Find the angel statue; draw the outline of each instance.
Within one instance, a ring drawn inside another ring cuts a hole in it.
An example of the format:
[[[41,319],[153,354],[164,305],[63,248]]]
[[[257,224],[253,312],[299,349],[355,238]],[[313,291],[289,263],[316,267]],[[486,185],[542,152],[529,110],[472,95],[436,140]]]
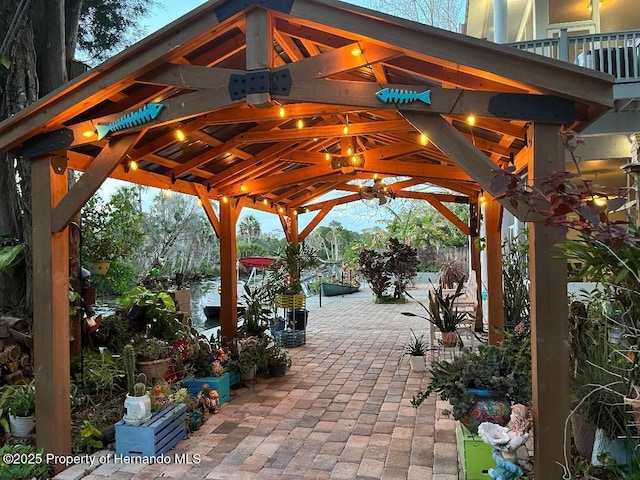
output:
[[[499,480],[512,480],[520,478],[524,473],[521,468],[517,465],[517,451],[526,441],[529,437],[529,432],[531,425],[528,408],[520,404],[512,405],[512,410],[510,420],[506,427],[490,422],[483,422],[478,428],[478,433],[484,442],[490,445],[494,448],[492,456],[496,462],[495,467],[489,470],[489,474],[492,479]]]

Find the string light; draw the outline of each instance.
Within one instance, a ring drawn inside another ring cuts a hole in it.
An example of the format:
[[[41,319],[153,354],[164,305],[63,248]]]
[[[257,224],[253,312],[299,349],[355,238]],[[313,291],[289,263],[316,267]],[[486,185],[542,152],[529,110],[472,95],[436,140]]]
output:
[[[200,207],[202,207],[203,204],[202,199],[198,198],[197,202],[197,206]]]
[[[297,128],[299,129],[303,129],[304,127],[304,123],[302,119],[299,119],[297,122]]]
[[[347,150],[347,155],[350,156],[353,154],[353,150],[351,146],[349,146]]]
[[[475,116],[471,115],[470,115],[468,116],[467,117],[467,121],[468,125],[472,126],[476,124],[476,120]]]
[[[282,106],[280,106],[279,110],[279,114],[280,118],[284,118],[286,114],[285,108]]]
[[[429,140],[428,136],[426,134],[422,133],[420,136],[420,144],[424,146],[425,146],[428,144]]]
[[[185,140],[186,137],[183,131],[182,130],[178,128],[177,130],[176,128],[175,135],[176,139],[181,142]]]
[[[267,198],[264,198],[262,202],[263,202],[264,205],[268,206],[269,202]]]
[[[90,138],[97,134],[96,133],[95,130],[87,130],[83,132],[83,137],[86,138]]]
[[[343,133],[344,135],[348,135],[349,131],[349,120],[347,115],[346,119],[346,123],[343,128]]]
[[[242,192],[246,192],[247,190],[247,188],[245,184],[241,184],[241,188],[240,186]]]
[[[136,161],[134,160],[130,160],[129,164],[129,168],[134,171],[138,170],[138,165]]]
[[[331,158],[331,156],[329,152],[326,152],[325,155],[325,160],[329,161]]]
[[[284,211],[284,209],[281,205],[278,209],[278,210],[279,213],[283,213]]]
[[[353,48],[350,53],[354,56],[358,56],[362,54],[362,51],[359,46],[357,46]]]
[[[486,198],[484,192],[485,191],[481,191],[481,193],[479,197],[478,196],[478,200],[481,206],[484,206],[486,203]]]
[[[223,204],[224,202],[225,204],[228,203],[229,200],[227,196],[226,195],[222,197]]]
[[[172,192],[171,189],[164,189],[163,192],[163,197],[166,198],[170,198],[172,196]]]

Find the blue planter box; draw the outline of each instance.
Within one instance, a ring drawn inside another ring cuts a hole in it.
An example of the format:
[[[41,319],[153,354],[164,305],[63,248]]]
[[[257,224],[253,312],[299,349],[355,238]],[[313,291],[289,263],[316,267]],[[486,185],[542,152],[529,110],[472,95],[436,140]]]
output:
[[[226,373],[219,377],[186,378],[181,382],[183,387],[186,388],[192,398],[195,398],[202,388],[203,384],[208,384],[213,389],[217,390],[219,395],[219,400],[221,407],[224,403],[229,401],[230,391],[230,377],[229,373]]]
[[[228,371],[229,377],[229,382],[230,386],[233,386],[238,384],[241,383],[241,375],[239,371],[231,370]]]
[[[115,425],[116,439],[116,454],[126,456],[157,456],[165,453],[174,446],[186,435],[186,404],[179,404],[155,413],[148,421],[136,426],[128,425],[121,421]]]

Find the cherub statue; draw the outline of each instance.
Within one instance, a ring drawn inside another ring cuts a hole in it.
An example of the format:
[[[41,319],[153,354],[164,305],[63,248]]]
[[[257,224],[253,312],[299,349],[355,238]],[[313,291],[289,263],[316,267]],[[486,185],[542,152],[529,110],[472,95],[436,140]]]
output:
[[[222,365],[220,360],[216,359],[217,360],[214,360],[212,364],[211,373],[213,377],[219,377],[223,375],[224,375],[225,371],[224,367]]]
[[[517,465],[517,449],[524,444],[529,437],[529,431],[531,427],[531,423],[528,408],[520,404],[512,405],[512,410],[509,423],[506,427],[493,423],[487,422],[481,423],[478,429],[478,433],[484,442],[494,447],[493,457],[496,462],[496,467],[489,470],[490,477],[497,480],[510,480],[519,478],[523,473],[522,469]]]

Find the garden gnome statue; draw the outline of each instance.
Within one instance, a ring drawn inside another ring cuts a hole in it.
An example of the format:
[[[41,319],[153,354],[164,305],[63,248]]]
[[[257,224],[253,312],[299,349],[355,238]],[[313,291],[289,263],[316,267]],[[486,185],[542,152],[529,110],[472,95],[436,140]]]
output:
[[[523,475],[523,471],[517,464],[517,449],[524,444],[528,437],[531,424],[527,407],[520,404],[512,405],[512,410],[510,420],[506,427],[490,422],[481,423],[478,429],[478,433],[484,442],[494,447],[492,455],[496,463],[495,467],[489,470],[489,476],[496,480],[511,480],[519,478]]]
[[[197,400],[201,409],[206,413],[218,413],[219,405],[219,395],[217,390],[211,388],[208,384],[204,384],[201,390],[197,396]]]

